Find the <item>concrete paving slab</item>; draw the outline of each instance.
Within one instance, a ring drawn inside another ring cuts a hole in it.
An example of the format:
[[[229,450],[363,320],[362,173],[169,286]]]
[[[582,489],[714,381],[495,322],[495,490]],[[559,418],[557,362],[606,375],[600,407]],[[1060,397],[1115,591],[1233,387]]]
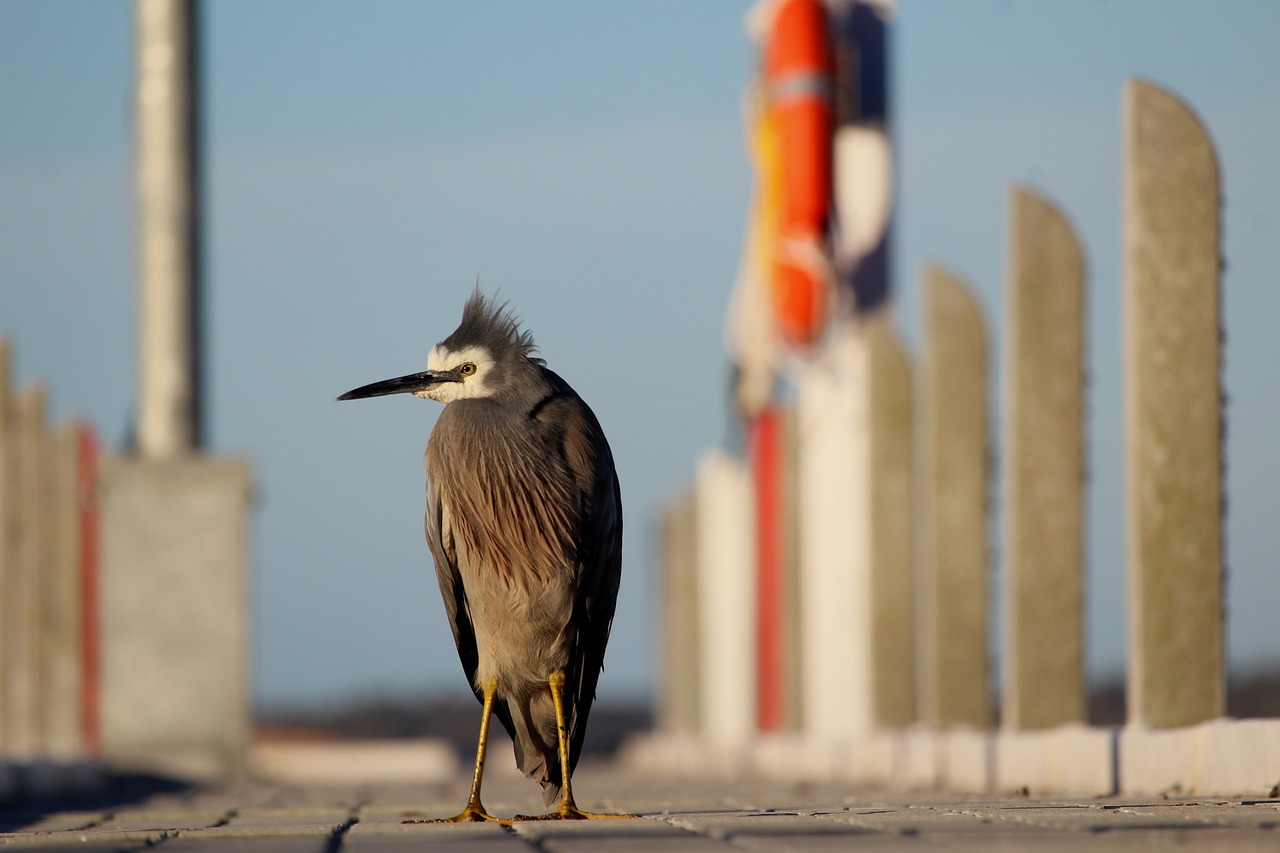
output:
[[[507,853],[531,853],[537,849],[510,831],[496,824],[461,824],[409,825],[418,827],[395,833],[360,833],[358,824],[343,839],[341,850],[345,853],[420,853],[426,849],[434,853]]]
[[[706,853],[710,851],[724,851],[732,849],[726,842],[688,830],[665,819],[653,818],[641,818],[632,820],[519,822],[513,826],[514,832],[535,848],[552,853],[586,853],[606,849],[610,851],[644,851],[662,850],[666,853]]]
[[[179,837],[166,841],[161,849],[173,853],[328,853],[332,843],[329,837],[305,836],[280,836],[208,837],[201,835]]]
[[[7,851],[25,849],[44,849],[73,848],[77,850],[122,850],[137,849],[158,844],[172,834],[165,831],[131,831],[88,829],[41,833],[0,834],[0,849]]]
[[[333,836],[337,830],[332,825],[324,823],[292,822],[283,822],[275,825],[239,826],[231,824],[181,832],[181,837],[188,838],[220,839],[226,838],[309,836],[328,838]]]
[[[227,823],[230,814],[225,810],[203,811],[166,810],[121,810],[107,816],[99,823],[94,826],[95,830],[114,830],[138,832],[152,831],[165,832],[200,829]]]
[[[699,815],[668,819],[677,826],[750,850],[773,850],[840,851],[847,850],[864,836],[880,836],[877,831],[844,823],[818,820],[813,815],[796,812],[774,813]]]
[[[6,833],[19,832],[49,832],[87,829],[101,824],[107,816],[101,811],[72,811],[43,814],[32,812],[13,812],[0,819],[0,838]]]
[[[807,783],[757,776],[696,779],[638,773],[629,768],[593,766],[574,781],[592,796],[583,806],[632,809],[644,814],[638,819],[579,822],[522,822],[509,829],[493,824],[404,824],[405,819],[454,814],[465,798],[466,779],[449,786],[388,785],[295,787],[255,781],[223,789],[163,790],[123,808],[86,809],[83,804],[45,804],[43,813],[0,810],[0,825],[17,829],[0,834],[0,853],[16,850],[140,851],[151,846],[181,853],[337,853],[350,850],[389,853],[408,850],[613,853],[617,851],[795,853],[918,850],[1159,850],[1179,844],[1193,849],[1280,850],[1280,799],[1120,797],[1090,799],[972,796],[936,791],[869,791],[838,782]],[[542,811],[534,788],[522,779],[497,777],[484,798],[492,812],[501,816]]]
[[[229,816],[226,825],[234,829],[250,829],[297,825],[299,824],[326,827],[328,831],[335,832],[352,818],[351,808],[333,807],[321,807],[319,808],[263,808],[245,809]]]

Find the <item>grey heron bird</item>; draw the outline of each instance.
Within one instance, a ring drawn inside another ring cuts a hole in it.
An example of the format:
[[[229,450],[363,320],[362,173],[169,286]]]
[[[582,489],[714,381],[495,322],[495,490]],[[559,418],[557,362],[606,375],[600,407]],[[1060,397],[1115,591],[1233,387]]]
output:
[[[482,709],[473,782],[467,805],[450,821],[495,820],[480,802],[491,714],[496,714],[513,741],[516,763],[528,777],[541,783],[546,804],[560,801],[548,818],[614,817],[583,812],[575,803],[569,779],[579,758],[614,613],[621,572],[622,511],[619,485],[610,448],[595,414],[568,384],[534,355],[535,343],[506,306],[484,296],[477,288],[466,303],[459,327],[430,350],[427,370],[359,387],[340,396],[339,401],[403,393],[445,404],[426,446],[427,503],[425,527],[446,611],[462,666]]]

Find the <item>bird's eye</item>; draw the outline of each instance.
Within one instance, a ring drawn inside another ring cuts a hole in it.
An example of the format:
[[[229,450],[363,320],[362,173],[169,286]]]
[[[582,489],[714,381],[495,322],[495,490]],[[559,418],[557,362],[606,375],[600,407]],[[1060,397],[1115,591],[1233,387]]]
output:
[[[465,363],[458,369],[461,376],[469,376],[474,375],[477,369],[475,363]]]

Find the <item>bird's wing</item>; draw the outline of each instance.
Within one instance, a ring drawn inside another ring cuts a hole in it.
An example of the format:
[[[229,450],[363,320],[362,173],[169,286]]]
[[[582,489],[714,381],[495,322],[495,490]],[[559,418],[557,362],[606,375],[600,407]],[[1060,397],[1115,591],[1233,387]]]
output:
[[[427,482],[427,506],[425,518],[426,537],[433,557],[442,599],[462,667],[477,700],[483,703],[483,694],[475,683],[478,658],[477,644],[468,606],[465,588],[459,571],[455,537],[445,516],[444,507],[434,480],[428,473]],[[514,724],[504,703],[497,703],[493,709],[508,732],[514,739]]]
[[[560,380],[565,390],[562,409],[558,416],[564,426],[562,437],[564,458],[579,489],[581,498],[580,527],[577,564],[578,582],[571,624],[576,630],[566,674],[569,705],[570,773],[578,760],[614,614],[621,573],[622,513],[620,490],[611,451],[596,417],[587,405]]]
[[[611,453],[600,432],[601,457],[597,464],[598,473],[597,486],[589,507],[585,523],[588,532],[581,564],[582,579],[574,609],[584,615],[570,664],[578,671],[568,674],[567,683],[575,686],[573,706],[576,710],[570,727],[570,773],[578,761],[585,735],[587,718],[595,693],[614,614],[621,574],[622,516],[620,489]]]

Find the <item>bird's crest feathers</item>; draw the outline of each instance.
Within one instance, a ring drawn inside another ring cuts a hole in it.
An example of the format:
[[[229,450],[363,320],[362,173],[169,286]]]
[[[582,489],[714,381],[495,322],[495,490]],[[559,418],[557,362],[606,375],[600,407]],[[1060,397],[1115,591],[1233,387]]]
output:
[[[464,307],[461,322],[455,331],[447,338],[439,343],[442,348],[455,352],[471,346],[487,347],[497,357],[501,354],[513,352],[540,364],[546,363],[541,359],[532,356],[537,349],[531,333],[521,328],[519,321],[507,302],[500,302],[482,293],[477,285]]]

